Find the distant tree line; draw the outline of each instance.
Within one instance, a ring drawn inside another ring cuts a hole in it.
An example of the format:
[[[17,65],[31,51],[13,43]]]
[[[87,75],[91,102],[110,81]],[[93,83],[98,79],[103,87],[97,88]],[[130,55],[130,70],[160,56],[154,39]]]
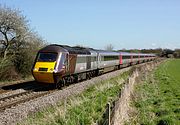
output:
[[[177,49],[173,50],[169,49],[156,48],[154,49],[122,49],[117,51],[121,52],[125,52],[136,53],[150,53],[155,54],[160,57],[164,57],[171,58],[169,57],[173,58],[171,57],[176,58],[180,58],[180,49]],[[114,48],[112,44],[109,44],[105,46],[105,50],[113,51]]]
[[[25,16],[24,17],[18,9],[14,9],[4,6],[0,5],[0,81],[5,80],[16,79],[20,78],[25,77],[30,74],[30,72],[35,56],[37,52],[45,43],[41,37],[39,37],[37,33],[31,30],[28,23],[29,23]]]
[[[173,54],[175,58],[180,58],[180,49],[175,49]]]
[[[176,50],[167,49],[158,48],[154,49],[132,49],[128,50],[124,49],[118,51],[126,52],[139,53],[151,53],[155,54],[160,57],[165,57],[169,58],[172,57],[176,58],[180,58],[180,49],[174,49]]]

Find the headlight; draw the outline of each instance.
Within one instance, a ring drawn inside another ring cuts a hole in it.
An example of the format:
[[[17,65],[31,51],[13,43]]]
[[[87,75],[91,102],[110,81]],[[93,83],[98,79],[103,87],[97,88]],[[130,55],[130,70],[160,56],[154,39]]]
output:
[[[38,71],[38,69],[36,68],[32,69],[35,71]]]

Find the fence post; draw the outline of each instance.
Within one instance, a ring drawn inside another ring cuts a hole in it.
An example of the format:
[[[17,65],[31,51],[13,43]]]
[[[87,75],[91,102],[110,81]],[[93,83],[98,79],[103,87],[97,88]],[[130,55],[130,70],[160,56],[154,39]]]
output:
[[[111,111],[110,113],[110,103],[107,104],[108,108],[108,125],[110,125],[111,120],[110,122],[111,119],[110,116]]]

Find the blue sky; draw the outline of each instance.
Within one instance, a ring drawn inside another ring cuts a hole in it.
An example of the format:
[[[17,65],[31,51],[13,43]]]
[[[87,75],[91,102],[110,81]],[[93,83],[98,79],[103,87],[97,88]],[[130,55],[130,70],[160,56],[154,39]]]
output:
[[[129,49],[134,48],[138,49],[147,48],[158,48],[158,47],[175,49],[173,48],[180,48],[180,0],[1,0],[0,3],[7,6],[20,9],[30,22],[30,26],[42,36],[47,42],[52,43],[72,45],[81,45],[95,48],[100,49],[104,49],[105,45],[112,44],[115,49],[120,49],[124,48]]]

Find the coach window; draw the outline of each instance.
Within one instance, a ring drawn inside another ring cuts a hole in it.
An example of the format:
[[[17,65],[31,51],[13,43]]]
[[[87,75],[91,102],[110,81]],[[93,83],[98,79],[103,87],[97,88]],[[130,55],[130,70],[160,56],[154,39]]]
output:
[[[104,61],[119,60],[119,56],[104,56]]]
[[[123,59],[131,59],[131,56],[123,56]]]
[[[133,56],[133,58],[139,58],[139,56]]]
[[[77,63],[86,63],[86,57],[84,56],[80,57],[77,57]]]
[[[66,61],[65,54],[63,54],[61,55],[60,64],[61,64],[65,65]]]

